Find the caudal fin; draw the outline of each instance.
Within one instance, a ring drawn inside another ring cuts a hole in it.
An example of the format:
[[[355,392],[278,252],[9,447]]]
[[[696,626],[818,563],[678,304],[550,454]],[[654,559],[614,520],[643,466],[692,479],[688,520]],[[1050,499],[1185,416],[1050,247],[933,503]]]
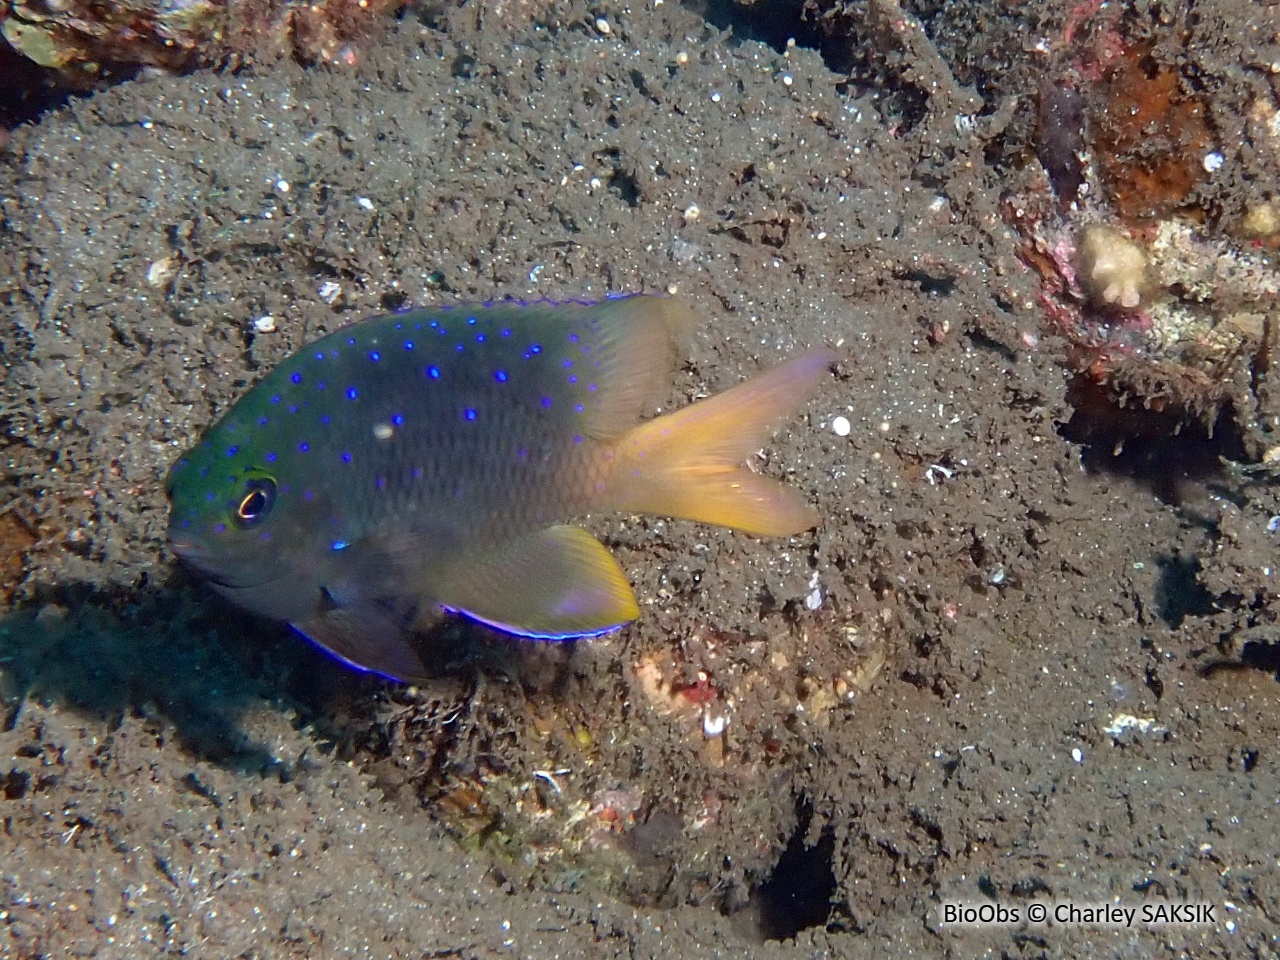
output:
[[[798,492],[773,479],[756,475],[742,465],[778,427],[811,397],[834,357],[828,350],[807,352],[723,393],[635,427],[618,441],[618,466],[610,487],[617,510],[672,516],[736,529],[763,536],[790,536],[815,526],[819,516]]]

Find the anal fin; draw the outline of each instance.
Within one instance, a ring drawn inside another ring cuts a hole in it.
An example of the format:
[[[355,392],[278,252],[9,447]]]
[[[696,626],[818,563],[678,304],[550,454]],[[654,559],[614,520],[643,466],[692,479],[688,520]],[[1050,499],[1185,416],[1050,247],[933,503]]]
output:
[[[627,579],[607,549],[584,529],[559,524],[517,540],[488,553],[458,562],[438,589],[438,601],[447,608],[507,632],[539,639],[564,639],[601,634],[638,618],[639,610]]]

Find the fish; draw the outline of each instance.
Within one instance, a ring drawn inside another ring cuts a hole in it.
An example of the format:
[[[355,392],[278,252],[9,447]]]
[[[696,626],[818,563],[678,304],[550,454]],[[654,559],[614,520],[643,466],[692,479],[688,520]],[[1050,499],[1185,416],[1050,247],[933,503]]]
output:
[[[598,513],[654,514],[728,527],[758,536],[786,537],[814,528],[820,516],[798,491],[742,466],[816,391],[834,356],[824,348],[806,351],[723,393],[648,419],[669,388],[669,376],[698,321],[690,308],[669,297],[630,294],[599,301],[512,301],[422,309],[365,319],[331,333],[292,354],[247,391],[171,468],[165,482],[170,508],[168,543],[176,556],[232,603],[265,618],[284,622],[349,666],[399,681],[418,682],[431,675],[414,637],[425,618],[459,615],[522,638],[564,640],[602,635],[637,619],[640,611],[626,576],[605,545],[571,520]]]

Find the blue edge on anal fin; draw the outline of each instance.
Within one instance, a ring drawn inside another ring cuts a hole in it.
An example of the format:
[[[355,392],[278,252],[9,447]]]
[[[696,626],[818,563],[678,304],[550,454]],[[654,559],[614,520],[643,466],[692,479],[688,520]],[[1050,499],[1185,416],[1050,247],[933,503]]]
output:
[[[632,621],[629,620],[592,631],[554,634],[525,630],[479,616],[466,610],[444,606],[443,609],[450,613],[481,624],[494,630],[523,639],[547,641],[568,641],[594,638],[618,631]]]

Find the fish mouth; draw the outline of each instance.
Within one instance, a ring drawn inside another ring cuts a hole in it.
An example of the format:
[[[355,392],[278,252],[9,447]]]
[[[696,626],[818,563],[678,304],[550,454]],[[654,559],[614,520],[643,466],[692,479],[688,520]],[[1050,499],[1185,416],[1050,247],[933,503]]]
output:
[[[207,550],[196,542],[171,533],[167,539],[168,545],[175,555],[185,562],[198,566],[201,558],[207,556]]]
[[[170,535],[168,539],[169,547],[182,562],[195,570],[201,577],[217,588],[225,590],[238,590],[263,584],[263,579],[245,571],[237,575],[236,569],[229,570],[224,566],[217,565],[210,550],[199,542],[177,535]]]

